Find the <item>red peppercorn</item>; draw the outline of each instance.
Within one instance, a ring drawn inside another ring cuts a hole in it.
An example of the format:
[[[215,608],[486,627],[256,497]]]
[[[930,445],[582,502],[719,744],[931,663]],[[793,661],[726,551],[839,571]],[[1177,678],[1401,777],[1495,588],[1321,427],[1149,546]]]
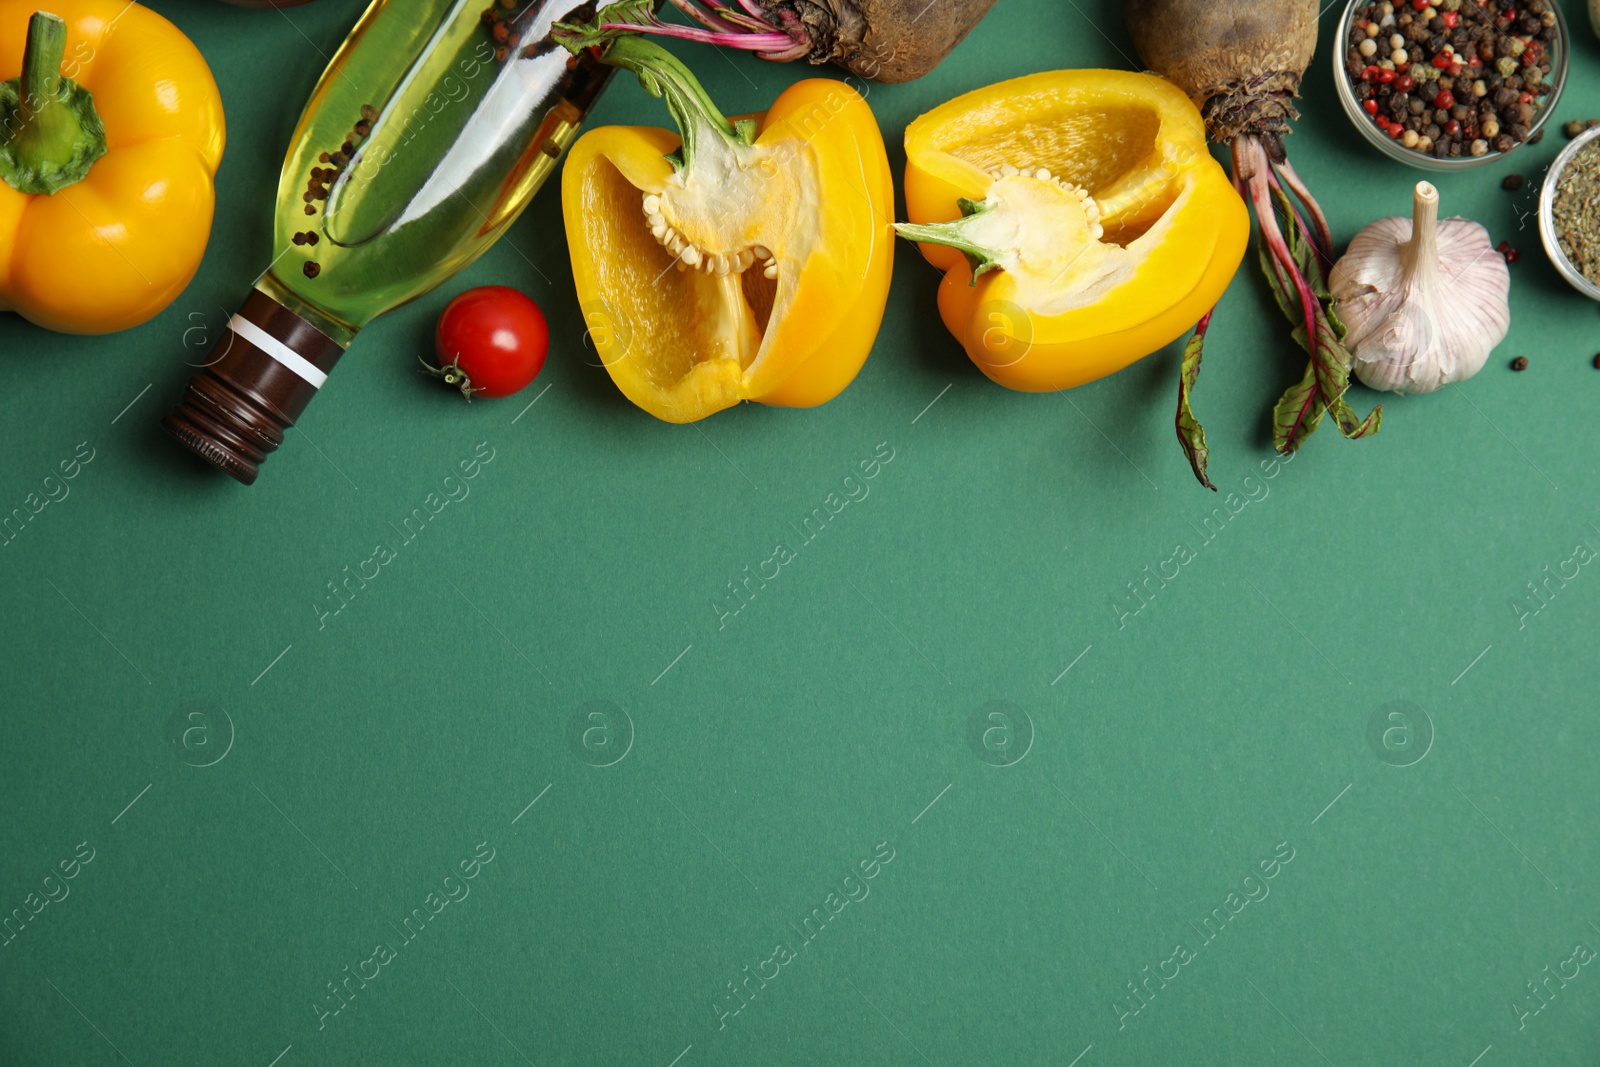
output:
[[[1431,65],[1441,70],[1451,66],[1452,60],[1449,52],[1441,52],[1432,58]]]
[[[1455,97],[1451,90],[1446,89],[1439,91],[1434,100],[1434,106],[1439,109],[1448,110],[1454,106],[1455,102]]]
[[[1414,87],[1414,79],[1408,75],[1402,75],[1396,79],[1393,84],[1396,91],[1405,93],[1409,93]]]
[[[1394,70],[1390,69],[1384,69],[1379,72],[1378,81],[1383,84],[1388,84],[1393,82],[1397,76]]]
[[[1368,82],[1376,81],[1379,77],[1380,69],[1375,65],[1369,65],[1363,70],[1362,79]]]
[[[1420,11],[1431,5],[1431,0],[1412,0],[1412,6],[1415,11]]]
[[[1459,16],[1458,12],[1452,11],[1446,11],[1441,13],[1442,19],[1446,28],[1453,29],[1457,27],[1459,20]]]
[[[1376,115],[1378,111],[1378,104],[1376,99],[1369,98],[1361,105],[1368,115]]]
[[[1502,241],[1496,248],[1504,257],[1508,265],[1513,264],[1520,258],[1520,253],[1506,241]]]
[[[1528,104],[1534,101],[1533,93],[1524,91],[1518,96],[1519,103]]]
[[[1403,123],[1399,122],[1392,122],[1388,130],[1391,137],[1397,140],[1401,139],[1405,132],[1405,127]]]
[[[1451,136],[1459,136],[1461,132],[1461,124],[1457,121],[1452,119],[1444,127],[1446,133]]]

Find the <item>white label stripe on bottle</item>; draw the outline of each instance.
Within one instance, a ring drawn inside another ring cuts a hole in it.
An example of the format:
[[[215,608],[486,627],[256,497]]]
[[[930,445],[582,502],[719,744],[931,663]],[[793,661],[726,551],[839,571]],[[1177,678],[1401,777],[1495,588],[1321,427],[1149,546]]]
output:
[[[252,322],[235,313],[228,325],[229,329],[248,343],[266,353],[315,388],[320,388],[326,380],[326,373]]]

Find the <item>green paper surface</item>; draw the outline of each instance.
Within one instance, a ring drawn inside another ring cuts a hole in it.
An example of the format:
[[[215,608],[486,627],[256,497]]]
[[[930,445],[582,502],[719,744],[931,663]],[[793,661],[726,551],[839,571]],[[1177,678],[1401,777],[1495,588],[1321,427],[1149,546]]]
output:
[[[627,404],[584,341],[553,183],[492,251],[452,283],[369,327],[250,489],[195,462],[156,426],[267,260],[272,190],[299,107],[361,6],[332,0],[279,12],[173,0],[158,8],[195,39],[218,75],[230,123],[210,248],[195,283],[154,322],[114,337],[62,337],[0,314],[0,509],[22,508],[76,454],[78,474],[0,550],[0,917],[21,915],[0,946],[0,1064],[642,1064],[1071,1064],[1544,1065],[1592,1063],[1600,1050],[1600,861],[1597,697],[1600,309],[1565,286],[1537,246],[1536,180],[1600,94],[1600,48],[1574,5],[1573,72],[1549,137],[1491,168],[1436,177],[1444,214],[1472,217],[1515,246],[1512,333],[1478,377],[1429,397],[1387,399],[1382,434],[1352,442],[1325,428],[1285,464],[1268,447],[1270,405],[1305,367],[1251,255],[1213,319],[1194,403],[1208,433],[1216,495],[1196,485],[1171,430],[1181,342],[1105,380],[1056,396],[1008,393],[980,375],[938,321],[936,272],[903,242],[883,335],[858,380],[834,402],[809,412],[744,406],[691,426],[664,425]],[[869,87],[899,177],[905,123],[958,93],[1042,68],[1135,65],[1117,3],[1005,0],[939,70],[914,85]],[[547,311],[553,350],[540,380],[519,397],[468,403],[415,369],[449,297],[478,283],[518,286]],[[1332,7],[1289,149],[1344,242],[1376,216],[1408,213],[1414,172],[1365,147],[1333,97]],[[762,109],[794,77],[836,74],[677,45],[728,114]],[[621,76],[592,121],[665,125],[665,108]],[[328,584],[377,572],[340,602]]]

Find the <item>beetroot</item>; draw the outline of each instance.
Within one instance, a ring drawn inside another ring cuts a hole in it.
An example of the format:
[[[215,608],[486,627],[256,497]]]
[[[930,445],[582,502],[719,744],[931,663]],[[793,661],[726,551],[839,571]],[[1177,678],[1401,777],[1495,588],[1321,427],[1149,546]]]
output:
[[[1211,140],[1231,147],[1234,183],[1254,207],[1264,246],[1262,263],[1280,306],[1296,325],[1296,340],[1309,351],[1310,364],[1302,381],[1287,392],[1274,409],[1273,442],[1280,452],[1294,452],[1328,412],[1346,437],[1361,437],[1378,431],[1382,407],[1360,420],[1344,399],[1352,361],[1342,344],[1345,329],[1331,313],[1324,272],[1333,263],[1331,235],[1324,214],[1287,158],[1283,140],[1297,114],[1294,104],[1304,71],[1316,47],[1319,0],[1124,0],[1125,19],[1143,63],[1182,88],[1201,109]],[[1189,389],[1197,369],[1208,313],[1185,354],[1177,420],[1179,437],[1201,483],[1213,488],[1205,475],[1205,436],[1189,410]]]
[[[597,30],[652,33],[749,50],[768,60],[787,61],[804,58],[813,63],[833,62],[865,79],[890,83],[911,81],[931,71],[992,8],[997,0],[847,0],[669,0],[699,25],[691,26],[667,22],[656,16],[657,0],[624,0],[600,8],[593,27]]]

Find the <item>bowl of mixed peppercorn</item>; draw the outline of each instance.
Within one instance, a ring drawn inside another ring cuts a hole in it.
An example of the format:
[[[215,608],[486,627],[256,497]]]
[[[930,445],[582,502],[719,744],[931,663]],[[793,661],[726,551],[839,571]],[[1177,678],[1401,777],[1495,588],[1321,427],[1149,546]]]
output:
[[[1361,134],[1393,159],[1427,170],[1456,170],[1490,163],[1526,143],[1538,141],[1561,93],[1567,70],[1568,28],[1556,0],[1401,0],[1379,3],[1351,0],[1340,22],[1335,79],[1344,108]]]

